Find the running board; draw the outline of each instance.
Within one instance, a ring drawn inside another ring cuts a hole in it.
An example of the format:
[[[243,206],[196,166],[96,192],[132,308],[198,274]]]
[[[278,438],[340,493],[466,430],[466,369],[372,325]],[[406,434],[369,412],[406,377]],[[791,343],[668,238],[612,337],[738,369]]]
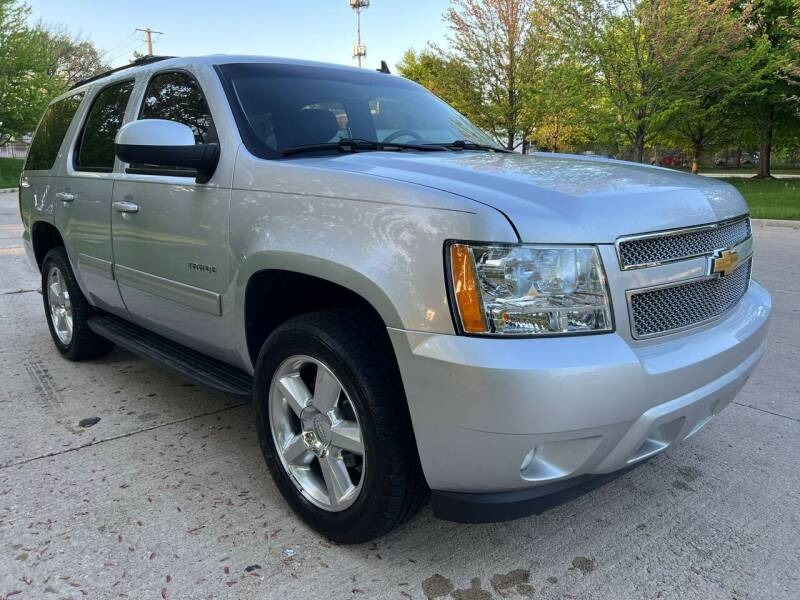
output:
[[[113,342],[119,346],[141,357],[151,360],[172,371],[196,383],[226,394],[249,399],[252,393],[253,378],[245,372],[147,330],[139,326],[114,316],[103,315],[93,317],[88,320],[88,325],[93,332]]]

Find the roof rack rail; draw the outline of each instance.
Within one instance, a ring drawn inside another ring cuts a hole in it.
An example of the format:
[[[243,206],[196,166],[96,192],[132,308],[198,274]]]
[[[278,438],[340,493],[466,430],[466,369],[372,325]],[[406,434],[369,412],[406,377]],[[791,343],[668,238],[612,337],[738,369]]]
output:
[[[172,56],[161,56],[151,55],[139,58],[126,65],[112,69],[82,80],[73,85],[70,89],[74,89],[86,84],[106,77],[113,74],[130,68],[149,64],[176,57]]]

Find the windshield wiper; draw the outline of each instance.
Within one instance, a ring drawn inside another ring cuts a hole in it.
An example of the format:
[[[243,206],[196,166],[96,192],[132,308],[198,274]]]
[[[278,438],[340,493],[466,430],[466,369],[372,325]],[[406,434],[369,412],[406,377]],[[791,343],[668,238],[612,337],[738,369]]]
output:
[[[297,146],[284,149],[282,152],[284,156],[289,156],[298,154],[334,150],[341,152],[376,151],[382,151],[386,150],[401,151],[407,149],[423,151],[440,151],[445,149],[445,145],[433,144],[409,144],[390,142],[387,143],[358,138],[343,138],[335,142],[330,142]]]
[[[475,150],[496,152],[503,153],[509,153],[512,151],[492,145],[486,144],[482,144],[469,140],[456,140],[448,143],[435,144],[438,146],[453,150]]]

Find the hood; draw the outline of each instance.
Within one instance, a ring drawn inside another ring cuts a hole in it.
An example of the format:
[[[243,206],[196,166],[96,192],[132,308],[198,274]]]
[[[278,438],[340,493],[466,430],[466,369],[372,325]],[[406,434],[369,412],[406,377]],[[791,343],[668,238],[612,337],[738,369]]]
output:
[[[360,173],[435,188],[496,208],[508,217],[524,242],[565,243],[610,243],[620,236],[715,222],[747,213],[747,206],[738,191],[730,185],[708,178],[634,163],[590,157],[549,154],[528,155],[462,151],[458,152],[367,152],[307,159],[319,167]]]

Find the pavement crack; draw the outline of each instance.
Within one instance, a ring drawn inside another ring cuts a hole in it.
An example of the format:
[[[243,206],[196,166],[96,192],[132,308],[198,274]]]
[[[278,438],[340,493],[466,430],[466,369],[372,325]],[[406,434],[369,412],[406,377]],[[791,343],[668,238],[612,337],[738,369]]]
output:
[[[800,418],[798,418],[778,413],[744,403],[733,401],[732,403],[740,406],[749,408],[758,411],[772,415],[777,417],[787,419],[796,422],[800,423]]]
[[[3,291],[2,295],[15,295],[29,293],[39,292],[39,290],[37,289],[21,289],[12,291],[4,292]]]
[[[0,465],[0,470],[22,466],[43,459],[59,456],[68,453],[77,451],[104,443],[129,437],[164,427],[189,421],[195,419],[213,415],[249,406],[249,403],[242,403],[191,416],[186,417],[129,432],[106,438],[93,440],[85,444],[78,446],[57,451],[47,453],[15,462]]]

